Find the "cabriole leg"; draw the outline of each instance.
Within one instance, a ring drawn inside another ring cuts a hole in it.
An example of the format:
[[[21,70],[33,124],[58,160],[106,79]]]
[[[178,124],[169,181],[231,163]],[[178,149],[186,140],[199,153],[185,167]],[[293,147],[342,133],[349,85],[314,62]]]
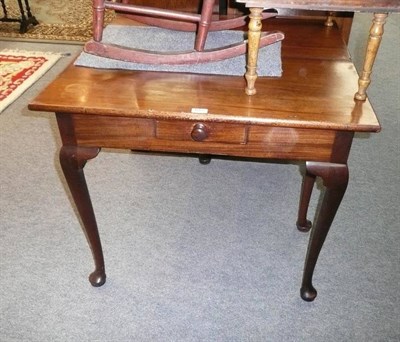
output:
[[[89,279],[90,283],[96,287],[102,286],[106,280],[104,260],[101,243],[99,235],[96,221],[90,197],[85,178],[83,168],[88,160],[96,157],[100,150],[99,148],[72,146],[63,146],[60,151],[60,161],[63,172],[82,221],[85,234],[93,255],[95,266],[94,272],[90,274]]]
[[[310,237],[308,249],[306,257],[302,283],[301,290],[301,297],[306,301],[313,301],[317,295],[317,291],[312,284],[313,273],[322,247],[346,190],[348,182],[348,167],[344,164],[338,164],[314,162],[306,162],[307,173],[316,177],[321,177],[326,188],[320,209]]]

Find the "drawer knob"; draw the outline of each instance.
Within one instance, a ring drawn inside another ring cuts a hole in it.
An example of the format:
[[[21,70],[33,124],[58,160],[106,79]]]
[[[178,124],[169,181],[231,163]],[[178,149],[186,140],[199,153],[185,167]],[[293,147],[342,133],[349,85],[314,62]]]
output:
[[[202,141],[208,137],[208,131],[207,127],[204,124],[198,123],[194,125],[191,134],[191,136],[194,141]]]

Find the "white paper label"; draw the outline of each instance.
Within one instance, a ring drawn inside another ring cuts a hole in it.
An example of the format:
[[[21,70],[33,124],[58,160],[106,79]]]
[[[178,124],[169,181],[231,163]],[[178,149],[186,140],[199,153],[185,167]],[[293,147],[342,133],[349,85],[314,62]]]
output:
[[[198,114],[206,114],[208,113],[208,109],[206,108],[192,108],[191,111],[191,113]]]

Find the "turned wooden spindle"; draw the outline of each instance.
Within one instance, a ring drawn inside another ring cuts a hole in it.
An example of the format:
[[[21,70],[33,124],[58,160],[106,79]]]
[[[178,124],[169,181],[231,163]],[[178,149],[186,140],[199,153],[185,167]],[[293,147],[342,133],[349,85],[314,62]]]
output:
[[[204,0],[203,2],[200,20],[198,24],[199,25],[195,43],[195,50],[198,51],[203,51],[204,49],[206,40],[212,19],[212,9],[214,4],[214,0]]]
[[[329,14],[324,24],[324,25],[328,27],[332,27],[334,24],[334,12],[329,12]]]
[[[384,31],[384,25],[388,16],[388,13],[375,13],[372,26],[370,30],[370,33],[366,50],[366,54],[364,62],[363,70],[358,82],[359,87],[358,91],[355,95],[355,99],[358,100],[365,101],[367,96],[366,95],[366,91],[371,82],[371,76],[372,70],[382,38]]]
[[[250,14],[249,16],[250,20],[248,28],[248,53],[247,70],[245,74],[247,85],[245,91],[247,95],[256,95],[255,83],[258,76],[257,73],[257,61],[261,35],[262,21],[262,8],[250,8]]]
[[[105,7],[104,0],[93,0],[93,6],[92,4],[93,12],[93,39],[96,41],[100,41],[102,40],[102,36],[104,23]]]

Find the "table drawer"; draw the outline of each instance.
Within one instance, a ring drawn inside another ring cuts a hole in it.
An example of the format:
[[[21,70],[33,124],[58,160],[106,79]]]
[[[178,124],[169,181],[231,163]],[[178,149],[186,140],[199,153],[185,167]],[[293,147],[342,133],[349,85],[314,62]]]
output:
[[[246,144],[246,126],[238,124],[217,123],[184,121],[158,121],[156,125],[156,135],[157,139],[180,141],[211,142],[217,143],[240,144]]]
[[[149,139],[154,138],[154,121],[149,119],[118,117],[114,117],[91,115],[73,115],[74,128],[78,144],[89,146],[99,146],[121,148],[129,148],[138,141],[143,141]]]
[[[301,128],[279,127],[257,126],[252,126],[249,131],[248,138],[248,145],[253,151],[252,156],[263,155],[268,158],[287,159],[298,159],[309,160],[330,161],[334,144],[336,140],[337,132],[332,130],[307,129]]]

